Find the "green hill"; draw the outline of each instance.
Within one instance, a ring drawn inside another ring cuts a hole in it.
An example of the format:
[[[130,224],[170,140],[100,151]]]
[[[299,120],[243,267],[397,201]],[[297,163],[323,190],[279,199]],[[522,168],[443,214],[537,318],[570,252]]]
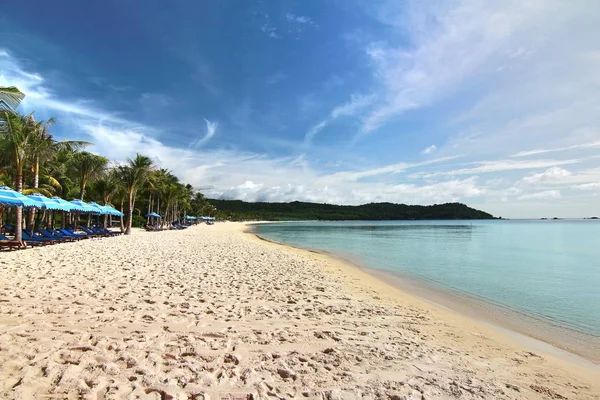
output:
[[[208,199],[218,210],[218,215],[234,219],[290,220],[432,220],[437,219],[444,220],[467,219],[494,219],[491,214],[471,208],[461,203],[450,203],[425,206],[387,203],[372,203],[356,206],[348,206],[302,202],[278,203],[257,202],[253,203],[236,200],[226,200]]]

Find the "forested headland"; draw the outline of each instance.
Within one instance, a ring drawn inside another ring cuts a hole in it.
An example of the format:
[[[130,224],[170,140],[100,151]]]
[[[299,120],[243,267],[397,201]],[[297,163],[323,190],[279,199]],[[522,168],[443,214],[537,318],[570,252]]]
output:
[[[228,200],[208,199],[208,202],[216,207],[220,216],[227,218],[239,220],[249,220],[253,219],[262,220],[439,220],[476,219],[494,219],[492,215],[486,212],[471,208],[461,203],[449,203],[424,206],[420,205],[411,205],[388,203],[372,203],[355,206],[312,203],[295,201],[287,203],[247,202],[236,200]]]

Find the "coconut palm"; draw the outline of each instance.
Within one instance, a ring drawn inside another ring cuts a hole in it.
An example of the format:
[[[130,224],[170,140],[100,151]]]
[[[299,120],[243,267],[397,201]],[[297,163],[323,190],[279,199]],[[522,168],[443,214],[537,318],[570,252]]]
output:
[[[80,200],[84,200],[85,191],[87,184],[92,180],[99,178],[105,171],[109,161],[104,157],[83,151],[75,153],[70,165],[77,174],[77,180],[79,184],[79,196]]]
[[[56,141],[50,133],[48,128],[56,122],[53,118],[45,121],[34,122],[36,128],[33,135],[29,156],[32,158],[33,180],[32,188],[28,192],[40,192],[48,196],[52,194],[47,189],[40,190],[39,184],[40,176],[40,164],[49,161],[60,151],[74,151],[86,146],[91,145],[91,143],[83,141]],[[53,188],[60,188],[61,186],[57,179],[51,175],[47,174],[42,176]],[[32,226],[35,216],[35,210],[32,209],[29,216],[28,226]]]
[[[0,110],[0,156],[5,163],[11,162],[14,166],[15,182],[15,187],[18,192],[22,192],[23,186],[23,172],[33,140],[35,129],[35,124],[31,122],[31,115],[24,115],[8,110]],[[21,230],[22,224],[22,207],[16,207],[16,220],[15,239],[22,242],[22,234]]]
[[[119,178],[117,169],[113,168],[108,171],[104,176],[98,179],[93,183],[91,193],[92,191],[92,197],[96,199],[102,199],[103,204],[109,204],[113,195],[117,194],[121,185]],[[108,219],[108,215],[104,215],[104,227],[107,228]]]
[[[129,159],[127,164],[118,167],[120,179],[127,189],[128,199],[127,220],[125,228],[125,234],[129,235],[131,231],[133,219],[133,214],[137,192],[140,187],[146,183],[154,167],[154,163],[149,157],[138,154],[137,153],[135,159]]]

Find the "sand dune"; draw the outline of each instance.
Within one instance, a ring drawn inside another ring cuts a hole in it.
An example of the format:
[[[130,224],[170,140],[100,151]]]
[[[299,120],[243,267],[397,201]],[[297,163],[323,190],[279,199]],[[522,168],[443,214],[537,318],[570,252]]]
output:
[[[0,398],[107,398],[176,399],[265,398],[342,399],[600,399],[598,372],[516,346],[507,338],[482,325],[405,295],[356,269],[323,256],[270,244],[243,233],[241,224],[227,223],[159,233],[136,232],[133,236],[93,240],[10,253],[0,253]]]

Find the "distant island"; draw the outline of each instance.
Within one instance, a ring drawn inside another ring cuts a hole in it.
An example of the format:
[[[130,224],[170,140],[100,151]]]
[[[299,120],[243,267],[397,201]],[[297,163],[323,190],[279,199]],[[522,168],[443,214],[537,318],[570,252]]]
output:
[[[247,202],[236,200],[228,200],[206,199],[218,209],[220,215],[225,215],[233,220],[246,220],[250,219],[271,220],[328,220],[332,221],[339,220],[448,220],[471,219],[495,219],[491,214],[467,206],[461,203],[448,203],[425,206],[388,203],[372,203],[355,206],[349,206],[302,202],[295,201],[287,203]]]

